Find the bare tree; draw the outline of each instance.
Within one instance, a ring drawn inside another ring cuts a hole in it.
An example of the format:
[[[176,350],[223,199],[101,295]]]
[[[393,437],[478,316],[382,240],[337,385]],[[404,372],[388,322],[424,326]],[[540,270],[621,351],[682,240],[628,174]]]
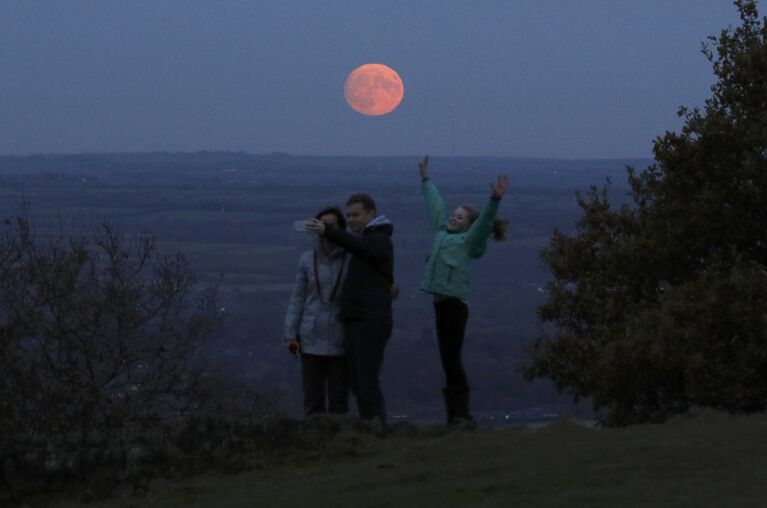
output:
[[[5,220],[0,243],[0,428],[0,432],[88,432],[94,429],[111,429],[141,426],[157,419],[182,412],[200,403],[202,377],[194,375],[190,360],[215,330],[220,320],[216,304],[216,287],[200,290],[183,254],[161,255],[152,235],[130,236],[120,233],[108,222],[91,238],[60,237],[42,240],[31,233],[27,218]]]

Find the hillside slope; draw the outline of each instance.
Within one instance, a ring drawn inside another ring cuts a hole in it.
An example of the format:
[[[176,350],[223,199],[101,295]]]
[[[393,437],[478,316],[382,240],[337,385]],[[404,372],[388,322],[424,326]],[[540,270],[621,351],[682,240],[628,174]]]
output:
[[[678,507],[764,506],[767,489],[767,416],[731,416],[708,414],[702,416],[678,418],[663,425],[595,430],[570,422],[559,422],[537,430],[525,428],[483,429],[472,432],[447,432],[437,427],[402,433],[383,439],[351,431],[339,433],[324,451],[291,454],[260,469],[232,476],[209,474],[180,481],[153,485],[146,497],[131,497],[88,504],[95,507],[308,507],[399,507],[422,506],[459,507],[480,506],[629,507],[633,506]],[[60,507],[79,506],[75,503],[61,503]]]

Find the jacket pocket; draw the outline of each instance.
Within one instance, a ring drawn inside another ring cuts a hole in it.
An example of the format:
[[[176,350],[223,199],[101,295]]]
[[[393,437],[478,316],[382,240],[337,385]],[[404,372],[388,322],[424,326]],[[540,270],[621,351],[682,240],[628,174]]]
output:
[[[460,253],[458,253],[451,251],[444,251],[440,253],[439,258],[443,263],[454,268],[458,267],[462,261]]]
[[[314,335],[314,331],[316,319],[316,314],[307,315],[305,314],[302,319],[299,328],[299,334],[302,338],[302,339],[311,341]]]
[[[438,259],[437,268],[436,266],[435,275],[436,281],[443,286],[449,286],[453,281],[455,273],[458,269],[458,262],[450,256],[440,255]]]

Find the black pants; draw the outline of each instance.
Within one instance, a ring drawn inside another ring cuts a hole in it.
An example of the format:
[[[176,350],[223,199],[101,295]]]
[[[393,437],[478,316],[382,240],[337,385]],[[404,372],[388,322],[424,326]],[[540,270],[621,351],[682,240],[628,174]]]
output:
[[[350,388],[357,401],[360,417],[364,419],[369,419],[379,416],[384,423],[386,419],[386,410],[384,398],[380,384],[379,376],[384,357],[384,350],[392,331],[392,323],[390,317],[374,320],[361,320],[344,322],[348,363],[350,378]]]
[[[434,302],[437,335],[439,348],[443,369],[445,373],[447,388],[466,388],[469,384],[462,364],[461,355],[469,312],[468,306],[460,300],[455,298],[448,298]]]
[[[348,412],[348,378],[346,357],[342,356],[323,356],[307,354],[301,354],[302,381],[304,396],[304,411],[306,416],[317,413],[323,413],[344,414]]]

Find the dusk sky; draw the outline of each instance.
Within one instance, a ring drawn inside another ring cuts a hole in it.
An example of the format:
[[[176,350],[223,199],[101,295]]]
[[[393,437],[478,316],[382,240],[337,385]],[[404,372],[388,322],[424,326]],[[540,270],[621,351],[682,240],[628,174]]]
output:
[[[250,152],[331,155],[485,155],[573,158],[650,157],[653,137],[682,125],[675,113],[680,105],[701,106],[714,79],[710,64],[699,51],[702,40],[739,20],[729,0],[472,0],[302,1],[280,0],[225,1],[0,0],[0,154],[155,151],[238,150]],[[347,75],[361,64],[382,62],[398,72],[404,84],[404,98],[398,108],[386,116],[366,117],[349,108],[342,93]]]

